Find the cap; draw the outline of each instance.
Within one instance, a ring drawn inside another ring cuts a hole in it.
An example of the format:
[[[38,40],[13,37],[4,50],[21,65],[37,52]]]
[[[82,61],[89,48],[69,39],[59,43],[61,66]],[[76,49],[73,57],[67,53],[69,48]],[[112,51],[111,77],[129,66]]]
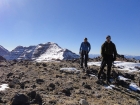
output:
[[[84,38],[84,40],[87,40],[87,38]]]
[[[109,35],[107,35],[106,39],[110,37],[111,39],[111,36]]]

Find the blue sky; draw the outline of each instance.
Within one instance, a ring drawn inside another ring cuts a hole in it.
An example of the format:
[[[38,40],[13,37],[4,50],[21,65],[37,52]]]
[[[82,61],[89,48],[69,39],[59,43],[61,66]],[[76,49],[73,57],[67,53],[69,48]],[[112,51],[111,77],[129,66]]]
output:
[[[101,45],[103,44],[107,35],[112,35],[112,40],[116,45],[119,54],[140,55],[140,0],[0,0],[0,44],[10,51],[19,45],[25,46],[36,45],[40,43],[53,42],[57,43],[63,48],[67,48],[78,54],[80,45],[84,38],[87,37],[90,43],[92,48],[90,53],[95,54],[99,54]]]

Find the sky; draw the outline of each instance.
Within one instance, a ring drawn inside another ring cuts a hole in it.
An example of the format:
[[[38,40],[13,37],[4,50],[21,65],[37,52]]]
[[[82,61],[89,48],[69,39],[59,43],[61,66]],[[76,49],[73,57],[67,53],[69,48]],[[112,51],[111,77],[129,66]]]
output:
[[[106,36],[109,35],[111,36],[112,40],[115,44],[119,54],[140,55],[140,0],[0,0],[0,45],[9,50],[10,51],[19,45],[24,46],[36,45],[41,43],[54,42],[63,48],[66,48],[76,53],[80,52],[79,51],[80,45],[84,38],[87,37],[91,45],[91,49],[90,54],[100,54],[101,45],[103,44],[106,39]]]

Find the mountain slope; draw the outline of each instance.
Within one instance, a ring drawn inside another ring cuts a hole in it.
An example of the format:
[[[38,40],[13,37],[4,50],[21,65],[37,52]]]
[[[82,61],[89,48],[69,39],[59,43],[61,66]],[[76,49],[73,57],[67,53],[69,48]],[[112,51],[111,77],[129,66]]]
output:
[[[2,46],[0,44],[0,55],[3,57],[7,59],[8,55],[9,57],[10,52]]]
[[[10,60],[19,59],[17,58],[21,56],[20,55],[24,52],[24,47],[22,46],[18,46],[13,50],[11,51],[8,59]]]

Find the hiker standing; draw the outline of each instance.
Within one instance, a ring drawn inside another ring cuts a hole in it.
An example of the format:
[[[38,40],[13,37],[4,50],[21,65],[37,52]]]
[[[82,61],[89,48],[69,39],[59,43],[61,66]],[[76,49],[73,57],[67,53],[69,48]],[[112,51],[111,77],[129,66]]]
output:
[[[86,39],[85,37],[84,42],[82,42],[80,48],[80,52],[79,52],[81,56],[81,60],[80,63],[82,69],[83,67],[83,61],[84,59],[85,68],[87,68],[88,52],[89,53],[91,48],[90,43],[89,44],[87,37]]]
[[[105,44],[104,42],[103,45],[101,47],[101,55],[103,59],[102,60],[101,66],[99,71],[98,74],[98,78],[99,80],[101,75],[103,71],[103,70],[107,63],[107,76],[106,80],[107,78],[107,83],[111,83],[110,79],[110,75],[112,64],[112,62],[116,60],[117,51],[116,48],[115,44],[111,41],[111,36],[108,35],[106,38]]]

